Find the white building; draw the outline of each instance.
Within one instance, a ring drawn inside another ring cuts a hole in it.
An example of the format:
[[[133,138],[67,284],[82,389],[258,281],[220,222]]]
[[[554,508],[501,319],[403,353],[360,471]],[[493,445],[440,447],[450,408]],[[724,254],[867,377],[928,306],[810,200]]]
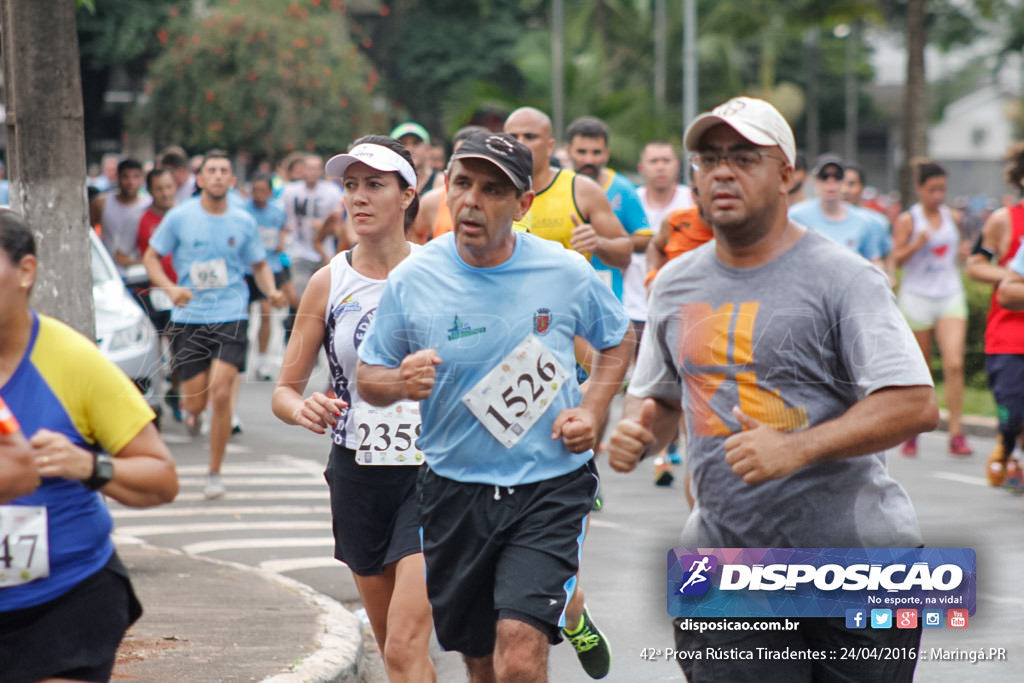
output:
[[[1015,122],[1018,118],[1020,106],[1020,95],[1007,85],[991,84],[983,86],[945,107],[941,120],[929,129],[929,154],[949,171],[949,195],[986,195],[998,197],[1009,190],[1003,178],[1003,156],[1015,138]]]

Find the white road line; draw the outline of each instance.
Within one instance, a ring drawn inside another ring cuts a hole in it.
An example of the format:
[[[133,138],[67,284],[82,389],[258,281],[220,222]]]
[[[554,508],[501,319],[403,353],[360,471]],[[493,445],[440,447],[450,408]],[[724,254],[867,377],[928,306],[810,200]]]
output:
[[[996,595],[982,593],[978,593],[976,597],[980,600],[984,600],[1000,604],[1004,604],[1018,606],[1024,606],[1024,598],[1018,598]]]
[[[334,537],[294,537],[292,538],[265,538],[227,539],[216,541],[199,542],[183,546],[182,550],[187,553],[198,554],[227,550],[256,549],[294,548],[315,547],[334,548]]]
[[[114,509],[110,511],[113,518],[117,520],[126,519],[194,516],[208,517],[212,515],[282,515],[331,514],[330,505],[316,506],[296,506],[282,505],[280,506],[237,506],[165,507],[142,510],[138,509]]]
[[[202,437],[194,439],[187,435],[161,433],[162,440],[166,443],[172,445],[183,445],[193,443],[201,444],[207,437]],[[226,447],[226,452],[232,454],[244,454],[253,452],[251,448],[238,444],[229,443]]]
[[[256,463],[248,464],[236,464],[229,462],[225,464],[224,475],[243,475],[274,474],[278,475],[285,474],[300,475],[308,473],[304,469],[281,465]],[[206,475],[208,471],[208,465],[181,465],[176,468],[178,475]]]
[[[172,524],[132,525],[117,527],[116,531],[120,534],[139,537],[146,537],[156,535],[195,533],[207,533],[229,531],[274,530],[296,531],[301,530],[320,530],[332,528],[330,521],[289,521],[243,522],[223,522]]]
[[[318,461],[283,454],[276,456],[271,456],[271,459],[285,463],[294,468],[322,478],[325,467],[325,464]]]
[[[319,491],[240,491],[230,490],[225,496],[233,502],[242,501],[268,500],[272,501],[295,500],[328,500],[327,490]],[[175,503],[202,501],[207,500],[202,493],[194,493],[182,492],[176,497]],[[210,504],[207,510],[213,511],[217,509],[216,504]]]
[[[962,483],[970,484],[980,486],[988,486],[988,481],[984,478],[949,472],[935,472],[931,475],[940,479]]]
[[[344,563],[332,557],[322,556],[324,557],[312,557],[272,560],[267,560],[259,563],[259,568],[276,573],[284,573],[307,569],[341,567],[348,568]]]
[[[596,527],[615,528],[619,528],[621,525],[617,523],[597,519],[591,514],[590,521],[590,525]]]
[[[232,485],[245,486],[303,486],[318,485],[326,490],[327,485],[323,477],[294,476],[288,477],[284,476],[276,477],[271,475],[260,477],[237,477],[225,473],[222,477],[222,482],[230,489]],[[200,477],[179,477],[179,485],[184,486],[203,487],[207,480],[205,476]]]

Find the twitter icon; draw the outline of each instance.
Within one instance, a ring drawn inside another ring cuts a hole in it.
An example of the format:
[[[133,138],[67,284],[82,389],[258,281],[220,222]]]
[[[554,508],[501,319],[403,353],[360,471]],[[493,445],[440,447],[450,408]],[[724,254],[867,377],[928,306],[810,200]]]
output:
[[[871,609],[871,627],[877,629],[892,629],[892,613],[890,609]]]

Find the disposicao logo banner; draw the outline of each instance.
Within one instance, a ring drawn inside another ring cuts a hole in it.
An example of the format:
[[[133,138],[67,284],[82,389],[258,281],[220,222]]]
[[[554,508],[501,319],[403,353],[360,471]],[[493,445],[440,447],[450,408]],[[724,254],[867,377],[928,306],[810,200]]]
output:
[[[676,548],[668,551],[667,584],[667,610],[673,617],[844,617],[848,608],[961,608],[975,614],[976,590],[976,555],[970,548]]]

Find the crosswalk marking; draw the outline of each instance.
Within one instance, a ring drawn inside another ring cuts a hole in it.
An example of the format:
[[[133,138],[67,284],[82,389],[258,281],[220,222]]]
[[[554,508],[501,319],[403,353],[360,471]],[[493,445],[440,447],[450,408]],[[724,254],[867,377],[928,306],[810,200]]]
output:
[[[330,556],[319,556],[315,557],[308,557],[261,561],[259,565],[261,569],[278,573],[284,573],[308,569],[340,567],[347,568],[344,563]]]
[[[317,485],[325,489],[327,485],[323,477],[313,477],[301,475],[295,476],[273,476],[257,477],[235,476],[225,472],[221,478],[227,488],[230,496],[232,485],[239,486],[304,486]],[[206,484],[206,477],[179,477],[179,485],[185,487],[201,487]],[[281,473],[286,475],[291,473]]]
[[[316,515],[331,514],[330,505],[314,506],[294,506],[284,505],[262,506],[210,506],[198,507],[167,507],[150,510],[130,509],[121,509],[111,510],[111,515],[116,520],[128,519],[197,516],[208,517],[212,515]],[[317,497],[323,497],[322,493]]]
[[[988,482],[985,478],[949,472],[934,472],[933,476],[937,478],[955,482],[975,485],[980,486],[988,486]]]
[[[127,508],[111,500],[110,509],[119,543],[138,541],[160,542],[161,538],[179,534],[193,542],[178,547],[186,553],[197,555],[220,552],[261,550],[262,561],[251,560],[247,563],[278,574],[310,569],[348,568],[333,557],[334,544],[328,488],[323,476],[325,462],[278,453],[261,460],[227,461],[222,478],[229,492],[224,500],[206,501],[201,490],[207,479],[207,466],[202,464],[181,465],[177,469],[181,491],[172,505],[148,509]],[[280,537],[238,538],[242,534],[260,531],[278,533]],[[289,549],[310,548],[310,555],[303,557],[286,557]],[[228,538],[201,540],[203,534],[227,534]],[[188,436],[169,439],[172,443],[188,443]]]
[[[283,530],[291,531],[331,529],[331,521],[309,521],[225,522],[211,522],[176,524],[131,525],[117,527],[117,533],[135,537],[145,537],[157,535],[196,533],[208,533],[226,531]]]
[[[232,502],[266,500],[282,501],[287,500],[328,500],[328,494],[326,490],[310,491],[238,491],[232,490],[227,493],[226,499]],[[186,492],[178,494],[174,503],[181,503],[207,500],[201,492]],[[216,503],[209,503],[208,507],[203,508],[204,514],[218,510]],[[153,516],[159,516],[159,512],[165,508],[155,508],[146,512],[151,512]]]
[[[250,463],[235,464],[229,462],[224,465],[224,475],[256,475],[260,474],[275,475],[288,474],[299,475],[311,473],[307,468],[290,466],[283,466],[278,464]],[[208,471],[208,465],[180,465],[175,468],[179,476],[186,475],[206,475]],[[322,466],[317,476],[322,477]]]
[[[227,539],[213,541],[207,541],[188,544],[182,547],[183,551],[190,554],[202,554],[225,550],[263,549],[320,547],[334,549],[334,537],[292,537],[286,538],[270,537],[268,538]]]

